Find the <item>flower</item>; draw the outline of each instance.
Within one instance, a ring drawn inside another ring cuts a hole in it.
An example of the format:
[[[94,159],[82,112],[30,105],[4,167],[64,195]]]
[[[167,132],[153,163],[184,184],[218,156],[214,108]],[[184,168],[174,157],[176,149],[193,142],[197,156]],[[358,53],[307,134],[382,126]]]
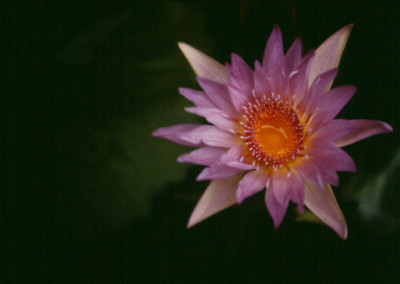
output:
[[[231,54],[232,63],[223,65],[185,43],[178,44],[197,75],[197,79],[203,91],[181,88],[180,93],[196,105],[185,110],[205,118],[211,124],[205,125],[185,124],[157,129],[153,134],[181,144],[200,148],[177,158],[181,162],[188,162],[207,166],[198,176],[197,180],[212,180],[190,217],[188,228],[214,214],[265,189],[265,203],[276,228],[281,224],[290,200],[295,203],[300,213],[305,205],[343,239],[347,238],[347,224],[329,185],[338,186],[338,171],[355,172],[355,165],[352,158],[340,148],[373,135],[392,131],[392,127],[382,121],[334,119],[357,90],[354,86],[341,86],[329,89],[337,73],[337,67],[352,27],[348,24],[330,37],[317,49],[302,57],[300,38],[295,41],[284,55],[281,30],[275,25],[266,47],[262,63],[256,61],[253,71],[237,54]]]

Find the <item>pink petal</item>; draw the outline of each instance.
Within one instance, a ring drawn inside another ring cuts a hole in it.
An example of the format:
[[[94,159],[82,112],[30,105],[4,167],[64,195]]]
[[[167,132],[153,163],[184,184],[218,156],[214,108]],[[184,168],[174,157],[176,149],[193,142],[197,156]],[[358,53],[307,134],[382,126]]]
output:
[[[198,50],[187,44],[179,41],[178,45],[181,50],[189,62],[197,76],[201,77],[221,83],[228,80],[227,72],[224,66],[208,56]]]
[[[203,125],[196,128],[191,129],[190,131],[186,131],[179,134],[179,140],[189,143],[187,145],[196,145],[194,146],[206,145],[216,147],[229,148],[233,146],[237,145],[241,143],[238,137],[223,131],[214,126],[208,125]]]
[[[308,95],[304,98],[304,103],[306,107],[305,113],[311,113],[318,108],[320,104],[324,102],[328,98],[324,97],[320,97],[329,89],[331,83],[337,74],[338,70],[337,69],[333,69],[318,76],[314,81],[309,90]],[[321,111],[319,111],[323,117],[325,114]]]
[[[162,137],[166,139],[170,140],[176,143],[188,146],[193,146],[191,147],[199,146],[201,145],[201,141],[188,141],[187,139],[183,139],[182,136],[183,135],[192,131],[200,128],[203,125],[189,124],[182,124],[180,125],[176,125],[159,129],[153,132],[152,135],[158,137]]]
[[[327,71],[315,78],[310,88],[310,94],[313,98],[314,96],[319,97],[326,92],[329,88],[331,83],[334,79],[338,73],[338,69],[332,69],[328,71]],[[321,98],[318,99],[322,100]]]
[[[351,24],[344,27],[331,36],[316,50],[316,54],[313,60],[312,64],[308,83],[311,85],[316,77],[321,74],[331,69],[336,68],[339,64],[343,51],[354,24]]]
[[[188,223],[187,228],[191,227],[224,209],[228,208],[236,203],[236,195],[235,193],[239,182],[243,175],[244,174],[239,174],[229,179],[223,180],[213,180],[208,187],[200,199],[192,213]]]
[[[262,67],[267,74],[273,70],[280,70],[276,72],[281,72],[283,66],[283,62],[284,58],[283,49],[282,34],[280,28],[276,25],[273,30],[269,38],[264,54],[263,58]]]
[[[241,159],[244,155],[242,146],[233,146],[226,154],[222,155],[220,161],[230,167],[242,170],[251,170],[256,168],[255,166],[251,164],[247,164],[240,161]]]
[[[330,227],[343,239],[347,239],[347,227],[345,219],[338,205],[330,186],[324,183],[324,188],[319,188],[308,182],[306,182],[305,187],[305,204],[310,210]]]
[[[232,61],[232,65],[227,69],[230,79],[230,83],[238,89],[244,94],[250,94],[251,90],[254,88],[253,83],[253,72],[244,60],[236,54],[232,54],[231,57]]]
[[[293,169],[292,168],[290,177],[287,178],[292,186],[291,196],[290,198],[293,202],[297,204],[298,210],[303,213],[303,208],[305,200],[304,185],[305,182],[303,177],[301,176],[299,172]]]
[[[317,186],[323,187],[323,184],[321,175],[319,170],[317,166],[312,160],[313,159],[309,159],[300,164],[302,165],[297,167],[296,168],[304,178],[304,179],[308,180]]]
[[[236,110],[234,109],[231,101],[230,100],[228,92],[226,86],[222,84],[214,82],[214,81],[198,77],[198,81],[200,85],[209,99],[219,108],[224,111],[229,115],[233,117],[235,117],[237,114]]]
[[[277,201],[283,206],[287,207],[288,203],[289,202],[292,188],[292,184],[291,184],[289,179],[284,175],[282,175],[274,174],[272,178],[271,184],[271,188],[274,195]]]
[[[218,161],[208,167],[203,169],[202,172],[198,175],[197,180],[200,181],[204,180],[225,179],[230,178],[234,176],[243,170],[239,169],[233,168],[226,165]]]
[[[254,84],[256,95],[257,97],[261,97],[265,94],[267,94],[271,93],[272,89],[272,87],[269,81],[265,72],[258,61],[257,60],[255,64],[254,79]]]
[[[322,106],[321,107],[321,112],[324,112],[325,120],[330,120],[336,117],[336,116],[350,100],[357,90],[356,87],[348,85],[349,86],[340,86],[335,88],[331,90],[327,93]]]
[[[179,162],[187,162],[202,165],[206,165],[208,166],[214,163],[219,159],[222,154],[226,153],[227,150],[222,148],[208,147],[203,147],[198,149],[197,149],[188,154],[181,155],[178,159]]]
[[[240,112],[244,110],[241,108],[249,102],[249,96],[245,93],[239,89],[230,84],[227,85],[229,95],[231,99],[232,103],[235,108],[237,112]]]
[[[188,107],[190,108],[185,108],[186,111],[190,112],[205,118],[207,121],[213,124],[222,130],[229,131],[233,133],[238,126],[238,123],[231,119],[222,111],[218,109],[214,108],[206,108]]]
[[[239,183],[238,190],[237,188],[236,194],[236,198],[238,203],[242,203],[246,198],[251,196],[264,189],[265,189],[266,186],[269,178],[267,173],[263,171],[251,171],[246,174]]]
[[[274,226],[276,228],[278,228],[282,221],[285,215],[288,204],[289,203],[283,205],[277,200],[273,191],[272,187],[267,187],[266,193],[265,196],[265,200],[266,206],[273,220]]]
[[[310,139],[327,137],[333,141],[335,141],[343,137],[352,133],[355,129],[355,128],[349,120],[340,119],[336,119],[330,121],[326,123],[319,129],[314,132],[310,137]],[[325,117],[321,117],[322,120]]]
[[[288,95],[295,99],[296,96],[296,101],[300,101],[304,96],[308,89],[308,85],[307,80],[311,66],[311,63],[314,57],[315,53],[314,51],[310,51],[302,60],[297,70],[294,70],[289,76],[289,86],[285,86],[289,88]]]
[[[216,106],[215,104],[211,102],[205,94],[201,91],[184,88],[179,88],[179,92],[186,98],[191,101],[198,107],[215,108]]]
[[[284,64],[285,76],[289,76],[291,72],[295,70],[297,68],[301,61],[302,51],[302,46],[301,39],[297,38],[293,43],[285,55]]]
[[[392,127],[388,124],[384,122],[373,120],[350,120],[351,125],[356,129],[350,134],[345,136],[340,139],[335,141],[335,145],[338,147],[343,147],[349,145],[366,138],[377,134],[384,133],[392,132]]]

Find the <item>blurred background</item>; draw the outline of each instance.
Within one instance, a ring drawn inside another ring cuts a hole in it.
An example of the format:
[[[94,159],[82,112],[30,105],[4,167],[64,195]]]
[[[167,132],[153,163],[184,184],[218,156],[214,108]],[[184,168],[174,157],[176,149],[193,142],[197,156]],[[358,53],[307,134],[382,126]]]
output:
[[[259,283],[331,283],[337,281],[344,283],[400,283],[400,144],[399,95],[400,37],[398,32],[400,5],[397,1],[273,1],[239,0],[199,1],[186,0],[164,1],[45,1],[8,1],[3,10],[1,104],[3,141],[0,154],[3,176],[0,180],[0,283],[7,283]],[[261,193],[212,217],[189,230],[185,228],[190,214],[208,183],[194,181],[201,167],[177,163],[176,158],[190,149],[151,136],[152,131],[162,126],[203,121],[183,111],[183,107],[192,105],[177,92],[178,87],[198,88],[194,75],[177,46],[177,41],[187,42],[223,63],[230,61],[231,52],[239,53],[252,67],[256,59],[261,59],[265,45],[274,24],[281,26],[286,49],[296,37],[302,37],[304,50],[318,47],[326,38],[350,22],[355,25],[342,59],[335,85],[352,84],[359,90],[339,116],[347,119],[363,118],[383,120],[395,127],[392,134],[376,136],[345,148],[357,164],[357,174],[340,173],[340,185],[334,191],[348,223],[349,237],[344,242],[329,228],[306,216],[299,217],[291,205],[279,230],[274,230]]]

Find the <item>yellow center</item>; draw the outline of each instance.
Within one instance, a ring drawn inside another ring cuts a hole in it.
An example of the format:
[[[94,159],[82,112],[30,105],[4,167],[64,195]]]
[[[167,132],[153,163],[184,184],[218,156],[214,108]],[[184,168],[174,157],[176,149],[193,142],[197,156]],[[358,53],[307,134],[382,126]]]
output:
[[[273,155],[279,155],[285,152],[285,150],[288,146],[289,142],[285,131],[282,127],[278,128],[268,125],[264,125],[261,129],[257,131],[255,138],[259,143],[261,147],[269,153]]]
[[[242,124],[244,127],[243,134],[241,137],[247,146],[248,152],[243,158],[252,163],[261,166],[270,166],[275,168],[284,166],[291,160],[295,159],[305,148],[303,144],[304,136],[303,125],[301,124],[297,114],[293,107],[287,100],[283,100],[280,96],[276,97],[272,95],[271,97],[264,97],[260,99],[256,99],[253,103],[249,103],[248,106],[243,107],[244,111]]]

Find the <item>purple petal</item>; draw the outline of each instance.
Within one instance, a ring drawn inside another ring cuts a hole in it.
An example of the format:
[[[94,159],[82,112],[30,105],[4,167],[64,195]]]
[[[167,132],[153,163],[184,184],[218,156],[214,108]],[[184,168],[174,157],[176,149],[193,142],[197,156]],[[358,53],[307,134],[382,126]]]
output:
[[[315,78],[310,88],[310,94],[313,98],[315,96],[319,97],[326,92],[329,88],[332,82],[336,76],[338,72],[338,69],[332,69],[328,71],[327,71]],[[322,100],[322,98],[319,99]]]
[[[239,174],[229,179],[223,180],[213,180],[208,187],[200,199],[191,215],[188,223],[187,228],[191,227],[224,209],[228,208],[236,203],[236,190],[239,182],[243,175],[244,174]]]
[[[311,50],[302,60],[297,70],[294,70],[289,76],[289,85],[289,89],[288,93],[292,98],[296,97],[296,100],[299,101],[303,98],[305,93],[307,93],[308,87],[308,83],[307,78],[308,78],[312,60],[313,60],[315,52]]]
[[[304,179],[308,180],[314,184],[314,185],[322,187],[323,185],[322,178],[319,170],[317,166],[312,160],[309,159],[300,164],[302,165],[297,167],[296,168],[304,178]]]
[[[272,191],[277,201],[283,206],[287,207],[287,205],[290,199],[291,192],[292,186],[288,178],[284,175],[282,175],[274,174],[272,178],[271,185]]]
[[[339,207],[332,191],[329,185],[325,184],[323,188],[319,188],[308,182],[306,182],[305,187],[305,204],[310,210],[330,227],[343,239],[347,239],[347,227],[345,219]]]
[[[302,44],[300,38],[297,38],[293,43],[285,55],[284,64],[285,76],[289,76],[291,72],[295,70],[297,68],[301,61]]]
[[[239,183],[238,190],[237,188],[236,194],[236,198],[238,203],[242,203],[246,198],[251,196],[264,189],[265,188],[269,178],[266,172],[260,171],[251,171],[246,174]]]
[[[284,58],[282,36],[280,28],[276,25],[273,30],[269,38],[264,54],[263,59],[262,66],[266,73],[268,73],[272,70],[280,70],[277,72],[281,72]]]
[[[190,132],[200,128],[202,127],[202,125],[192,124],[182,124],[180,125],[176,125],[159,129],[153,132],[152,135],[157,137],[161,137],[172,141],[176,143],[188,146],[196,147],[201,145],[201,141],[188,141],[187,139],[183,139],[182,136],[183,135]]]
[[[293,169],[290,176],[288,177],[288,181],[291,185],[292,186],[291,195],[290,199],[295,203],[298,204],[298,210],[303,213],[303,208],[305,200],[304,185],[304,179],[300,174],[299,172]]]
[[[252,170],[256,168],[255,166],[251,164],[247,164],[240,161],[243,156],[244,158],[243,147],[241,146],[234,146],[225,154],[220,159],[221,163],[226,164],[227,166],[242,170]]]
[[[349,145],[366,138],[378,134],[392,132],[392,127],[388,124],[384,122],[373,120],[350,120],[351,125],[356,129],[350,134],[343,137],[335,141],[335,145],[338,147],[343,147]]]
[[[189,62],[197,76],[201,77],[221,83],[228,80],[227,72],[224,66],[208,56],[189,45],[181,42],[177,44]]]
[[[251,90],[254,88],[253,83],[253,72],[244,60],[236,54],[231,54],[232,61],[232,65],[227,69],[230,79],[230,83],[238,89],[244,94],[250,94]]]
[[[312,139],[317,138],[321,138],[325,137],[331,139],[329,140],[335,141],[343,137],[352,133],[355,129],[355,128],[349,120],[340,119],[336,119],[330,121],[326,123],[319,129],[313,133],[310,137]],[[321,119],[325,119],[322,116]]]
[[[231,99],[232,103],[235,108],[237,112],[241,112],[243,109],[241,108],[249,102],[249,96],[245,93],[237,88],[229,84],[227,86],[229,95]]]
[[[237,116],[237,113],[232,104],[230,100],[226,86],[215,82],[214,81],[198,77],[198,81],[202,88],[205,92],[208,98],[219,108],[224,111],[229,115],[233,117]]]
[[[272,87],[269,81],[265,72],[262,68],[258,60],[255,64],[254,79],[254,83],[256,95],[258,97],[262,97],[262,95],[271,93],[272,89]]]
[[[309,80],[309,85],[311,85],[316,77],[325,72],[338,66],[345,46],[348,38],[353,27],[352,24],[344,27],[331,36],[316,50],[316,54],[313,60],[310,73]]]
[[[333,119],[339,113],[352,97],[357,90],[356,87],[348,85],[349,86],[343,86],[337,87],[331,90],[327,93],[323,103],[320,110],[324,115],[326,121]]]
[[[225,179],[230,178],[234,176],[240,172],[242,172],[242,170],[226,166],[226,165],[217,161],[217,162],[202,170],[202,171],[197,178],[198,181],[204,180]]]
[[[287,206],[289,204],[283,205],[276,199],[276,198],[272,187],[267,187],[267,188],[265,196],[265,200],[266,206],[273,220],[274,226],[276,228],[278,228],[281,223],[286,212]]]
[[[222,130],[229,131],[233,133],[234,133],[238,126],[238,123],[231,119],[225,114],[221,110],[214,108],[206,108],[188,107],[190,108],[185,108],[186,111],[190,112],[205,118],[207,121],[213,124]]]
[[[226,153],[227,150],[222,148],[208,147],[203,147],[198,149],[197,149],[188,154],[181,155],[178,159],[179,162],[187,162],[202,165],[206,165],[208,166],[214,163],[219,159],[222,154]]]
[[[203,92],[195,90],[184,88],[179,88],[179,92],[186,98],[191,101],[198,107],[215,108],[216,106],[215,104],[211,102],[208,98]]]
[[[214,126],[208,125],[204,125],[194,128],[189,131],[182,132],[179,136],[180,139],[192,145],[200,146],[201,145],[206,145],[216,147],[228,148],[232,147],[241,143],[241,141],[239,137],[233,135],[223,131]]]

